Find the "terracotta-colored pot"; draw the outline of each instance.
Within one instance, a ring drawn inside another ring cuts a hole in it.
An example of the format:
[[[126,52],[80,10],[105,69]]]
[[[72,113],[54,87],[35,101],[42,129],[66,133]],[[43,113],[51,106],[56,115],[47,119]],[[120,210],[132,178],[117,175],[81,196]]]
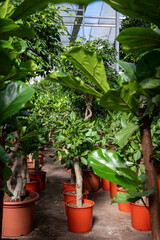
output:
[[[71,192],[75,191],[75,184],[71,184],[70,181],[71,180],[64,180],[63,182],[62,180],[63,188],[63,192],[66,191],[67,192]]]
[[[144,205],[140,205],[132,203],[131,204],[131,215],[132,227],[137,230],[144,231],[149,231],[151,230],[150,219],[149,211]]]
[[[32,199],[19,202],[4,202],[3,207],[3,211],[2,230],[2,235],[8,237],[17,237],[23,235],[25,235],[32,231],[34,215],[35,206],[35,202],[39,199],[39,194],[35,192],[29,191],[26,192],[32,197],[30,198]]]
[[[26,184],[26,190],[29,190],[39,193],[40,189],[40,181],[38,180],[32,180],[34,181],[30,181],[30,182]]]
[[[105,191],[110,191],[110,185],[109,181],[103,178],[102,179],[102,189]]]
[[[117,184],[110,182],[110,196],[112,199],[115,198],[117,191]]]
[[[64,200],[65,203],[69,201],[75,201],[76,203],[76,195],[75,191],[71,192],[67,192],[65,191],[63,192]],[[83,199],[87,199],[89,191],[88,193],[87,189],[85,192],[84,190],[82,197]],[[66,216],[67,214],[67,207],[66,209]]]
[[[90,192],[95,192],[99,190],[100,184],[100,177],[95,174],[94,173],[92,170],[88,169],[83,169],[83,188],[84,190],[88,190]]]
[[[45,189],[45,185],[46,173],[45,171],[42,171],[38,173],[32,172],[30,172],[29,175],[30,179],[36,180],[40,180],[40,191],[44,190]]]
[[[129,202],[125,203],[118,203],[118,207],[120,211],[128,213],[132,212],[131,211],[131,203]],[[121,192],[126,193],[126,191],[121,188],[117,187],[117,192]]]
[[[63,194],[64,198],[64,202],[68,202],[68,201],[72,200],[76,201],[76,195],[75,191],[70,192],[64,191]],[[88,195],[89,192],[86,190],[83,192],[83,199],[87,199]]]
[[[66,203],[67,211],[68,223],[68,227],[71,232],[78,233],[85,233],[90,231],[92,227],[92,215],[94,203],[93,201],[87,199],[83,199],[83,203],[87,205],[86,206],[81,208],[77,208],[75,205],[71,205],[77,203],[73,200],[74,201],[69,201]]]
[[[68,173],[71,173],[71,169],[66,169],[67,174]]]

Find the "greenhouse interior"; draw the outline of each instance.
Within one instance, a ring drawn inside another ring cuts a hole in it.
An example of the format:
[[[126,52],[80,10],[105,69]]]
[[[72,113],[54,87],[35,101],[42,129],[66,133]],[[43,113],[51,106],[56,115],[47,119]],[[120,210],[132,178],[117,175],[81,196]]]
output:
[[[31,0],[0,0],[0,7],[0,158],[0,239],[59,240],[129,240],[160,240],[160,84],[160,1],[141,0],[137,1],[107,0],[102,1],[84,0]]]

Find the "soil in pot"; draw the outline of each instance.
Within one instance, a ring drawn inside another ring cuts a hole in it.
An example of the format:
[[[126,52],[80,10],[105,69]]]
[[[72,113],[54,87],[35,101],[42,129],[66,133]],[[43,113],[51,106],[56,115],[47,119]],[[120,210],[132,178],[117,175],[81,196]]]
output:
[[[131,215],[132,227],[137,230],[144,231],[149,231],[151,230],[150,219],[149,210],[143,205],[142,205],[131,203]]]
[[[95,174],[94,173],[92,170],[88,169],[83,169],[83,189],[88,190],[90,192],[95,192],[99,190],[100,184],[100,177]]]
[[[32,231],[34,215],[35,206],[35,202],[39,199],[39,194],[35,192],[31,191],[28,190],[26,196],[22,201],[18,202],[8,202],[10,201],[10,197],[6,196],[4,198],[3,211],[2,230],[2,236],[10,237],[14,237],[18,236],[25,235]]]
[[[40,191],[41,191],[45,189],[45,185],[46,173],[45,171],[40,171],[39,173],[31,172],[29,173],[29,177],[32,179],[41,181],[40,182],[40,189],[39,187]]]
[[[78,233],[85,233],[90,231],[92,227],[92,215],[94,203],[93,201],[87,199],[83,199],[83,202],[84,204],[82,208],[78,208],[76,207],[76,203],[73,199],[73,201],[69,201],[66,203],[67,211],[68,223],[68,227],[71,232]]]
[[[127,203],[118,203],[118,207],[120,211],[128,213],[132,212],[131,211],[131,203],[129,202]],[[121,187],[117,187],[117,191],[120,192],[126,193],[126,191]]]
[[[69,201],[75,201],[76,203],[76,195],[75,191],[69,192],[64,191],[63,193],[64,199],[64,201],[65,203]],[[90,193],[86,190],[85,192],[84,190],[82,197],[83,199],[87,199],[88,197],[88,193]],[[67,214],[67,208],[66,210],[66,216]]]
[[[102,179],[102,189],[105,191],[110,191],[110,185],[109,181],[103,178]]]
[[[71,184],[70,181],[71,180],[64,180],[62,181],[63,187],[63,192],[66,191],[66,192],[70,192],[75,191],[75,184]]]

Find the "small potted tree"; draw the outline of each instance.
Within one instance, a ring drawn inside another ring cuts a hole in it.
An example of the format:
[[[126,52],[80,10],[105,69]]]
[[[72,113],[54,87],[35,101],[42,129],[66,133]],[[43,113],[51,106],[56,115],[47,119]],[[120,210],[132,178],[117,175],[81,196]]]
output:
[[[61,154],[61,163],[65,165],[66,168],[71,168],[71,179],[72,187],[74,187],[74,183],[76,188],[72,188],[72,194],[73,196],[73,190],[75,191],[75,195],[74,199],[67,202],[66,203],[69,230],[73,232],[86,232],[90,231],[91,227],[92,219],[91,209],[94,204],[92,201],[86,199],[88,192],[84,188],[84,192],[82,195],[83,188],[82,165],[87,162],[84,156],[86,155],[93,149],[93,145],[91,137],[87,135],[88,130],[89,132],[89,127],[92,128],[93,123],[89,123],[80,117],[78,118],[75,112],[72,111],[69,118],[62,122],[60,122],[61,125],[57,131],[58,136],[56,138],[59,155]],[[78,211],[78,216],[76,217],[77,221],[76,224],[74,221],[72,222],[73,215],[77,213]],[[89,216],[85,217],[85,211],[89,211]],[[69,194],[69,189],[68,192],[64,192],[65,199],[68,199],[65,195]],[[80,216],[85,218],[83,219],[85,220],[79,219]],[[86,226],[81,223],[86,223]],[[89,221],[87,225],[86,220]]]

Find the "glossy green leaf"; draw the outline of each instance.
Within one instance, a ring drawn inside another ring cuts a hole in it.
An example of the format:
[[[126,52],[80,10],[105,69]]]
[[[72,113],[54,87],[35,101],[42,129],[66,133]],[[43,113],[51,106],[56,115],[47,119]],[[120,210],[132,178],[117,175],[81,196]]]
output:
[[[1,161],[5,163],[9,163],[11,159],[11,158],[1,145],[0,146],[0,161]]]
[[[8,84],[7,84],[6,88],[0,91],[0,103],[1,101],[0,110],[0,123],[1,123],[6,119],[11,116],[17,113],[20,109],[24,107],[28,100],[32,97],[34,93],[34,89],[28,86],[24,83],[20,81],[16,81],[18,82],[12,82]]]
[[[105,93],[106,92],[110,89],[110,88],[107,82],[106,74],[105,69],[102,58],[98,56],[97,56],[96,52],[92,52],[87,50],[82,47],[75,47],[71,49],[66,55],[75,65],[76,67],[80,69],[87,78],[91,81],[100,89]]]
[[[83,165],[88,165],[88,162],[86,158],[82,157],[79,159],[81,159],[81,163],[85,164]]]
[[[104,0],[104,1],[117,11],[123,14],[133,18],[143,19],[143,20],[154,23],[158,26],[160,27],[160,23],[159,21],[160,17],[159,4],[159,0],[141,0],[137,1],[133,0],[110,0]],[[86,0],[86,4],[87,3],[89,2]]]
[[[128,123],[126,127],[125,127],[121,130],[115,135],[116,142],[121,148],[125,146],[128,142],[129,139],[135,132],[139,127],[138,125],[132,123]]]
[[[80,91],[93,95],[99,98],[103,95],[101,94],[93,88],[86,84],[81,80],[78,78],[74,78],[68,75],[68,76],[62,73],[58,73],[54,72],[50,74],[45,78],[45,80],[49,80],[60,84],[64,86],[66,86],[70,88],[73,88]]]
[[[138,100],[134,95],[137,93],[138,85],[136,81],[132,81],[134,82],[128,82],[127,84],[123,84],[123,86],[118,89],[114,90],[110,90],[106,93],[104,94],[100,100],[100,104],[101,106],[110,110],[112,110],[130,112],[137,116],[138,108],[139,104]]]
[[[136,70],[136,68],[134,63],[130,63],[122,61],[118,60],[120,61],[117,61],[119,65],[122,69],[123,71],[119,76],[117,81],[119,85],[120,85],[125,82],[132,81],[136,80],[136,74],[135,76]]]
[[[148,189],[150,190],[146,190],[141,192],[137,192],[129,190],[127,190],[127,193],[134,197],[148,197],[153,194],[156,190],[157,189]]]
[[[120,33],[116,39],[121,44],[124,51],[132,53],[142,53],[155,49],[155,48],[159,48],[160,44],[160,35],[151,29],[145,28],[138,28],[132,27],[134,28],[129,28],[124,30]]]
[[[12,175],[12,171],[11,168],[10,168],[7,166],[5,166],[4,169],[4,179],[3,177],[4,181],[4,182],[8,181],[11,175]]]
[[[7,18],[8,15],[13,11],[14,7],[12,3],[12,0],[6,0],[1,4],[0,5],[0,18]]]
[[[139,148],[138,144],[133,141],[131,143],[132,148],[136,150],[139,150]]]
[[[4,34],[4,33],[12,31],[18,28],[18,26],[14,21],[10,19],[6,19],[0,18],[0,27],[1,25],[0,30],[0,34]]]
[[[0,40],[0,50],[5,49],[13,49],[12,45],[7,41],[4,40]]]
[[[75,121],[76,119],[76,115],[74,111],[72,111],[70,115],[70,117],[71,121]]]
[[[140,150],[136,151],[133,155],[133,159],[136,161],[140,159],[142,154],[141,155],[141,151]]]
[[[5,75],[9,74],[9,71],[10,73],[12,67],[12,63],[11,63],[10,59],[6,53],[2,51],[0,51],[0,75]]]
[[[37,67],[38,68],[36,63],[34,62],[36,61],[34,61],[30,59],[28,60],[27,60],[19,66],[22,68],[25,68],[28,72],[32,72],[37,71]]]
[[[105,149],[98,149],[100,150],[93,151],[88,157],[88,165],[92,167],[93,171],[99,176],[106,179],[123,187],[131,190],[135,190],[140,187],[132,176],[125,173],[120,170],[117,169],[119,168],[126,169],[130,169],[119,155],[118,153],[114,151],[110,151]]]
[[[153,51],[146,54],[137,62],[136,69],[136,73],[138,81],[140,81],[146,78],[153,77],[156,75],[156,69],[159,65],[160,67],[160,51],[156,50],[157,51]]]
[[[122,203],[133,202],[133,203],[140,199],[140,197],[139,196],[135,197],[137,196],[131,196],[130,194],[122,192],[117,192],[115,198],[114,197],[111,201],[111,205],[113,203]]]

